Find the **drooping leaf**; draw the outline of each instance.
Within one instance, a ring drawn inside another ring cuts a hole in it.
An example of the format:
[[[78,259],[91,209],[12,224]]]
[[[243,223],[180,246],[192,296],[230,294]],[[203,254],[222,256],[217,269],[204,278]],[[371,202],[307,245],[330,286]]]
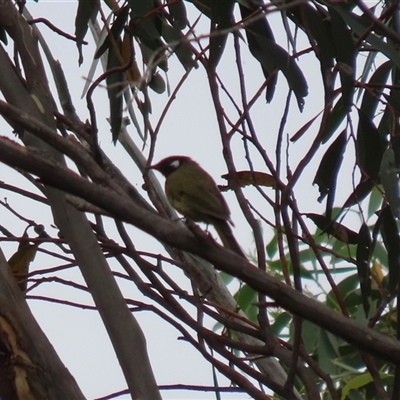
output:
[[[369,179],[363,179],[365,180],[361,180],[354,190],[343,205],[343,209],[347,208],[360,203],[371,191],[374,185],[372,181]]]
[[[210,18],[211,18],[211,10],[214,0],[188,0],[196,6],[200,12]]]
[[[257,299],[257,292],[250,285],[244,284],[235,295],[235,298],[240,309],[247,315],[250,320],[256,320],[256,316],[258,309],[254,305]]]
[[[278,239],[276,234],[275,234],[270,241],[266,246],[266,252],[269,258],[272,259],[278,251]]]
[[[164,50],[164,45],[161,39],[158,39],[152,43],[153,48],[149,47],[144,43],[140,42],[140,47],[142,54],[143,61],[147,64],[148,68],[155,70],[157,66],[163,70],[163,71],[167,72],[169,68],[168,67],[168,61],[165,49]]]
[[[128,3],[131,9],[131,18],[129,24],[129,29],[132,35],[139,39],[143,59],[149,68],[154,71],[158,66],[166,72],[168,69],[168,63],[166,55],[165,46],[161,39],[161,35],[165,21],[165,17],[157,8],[157,4],[152,0],[128,0]],[[180,33],[177,29],[176,31]]]
[[[294,91],[300,111],[302,111],[304,104],[304,99],[308,94],[308,86],[304,76],[301,70],[298,66],[294,58],[290,56],[286,50],[270,39],[264,36],[255,33],[251,33],[247,36],[253,36],[255,45],[250,46],[250,41],[249,44],[250,50],[253,55],[268,72],[272,74],[276,68],[284,74],[287,80],[289,87]]]
[[[159,94],[161,94],[165,92],[166,88],[166,84],[163,78],[158,71],[157,73],[152,74],[150,81],[148,82],[148,86],[155,92]]]
[[[175,29],[182,30],[187,27],[187,17],[186,8],[184,2],[181,0],[167,0],[168,7],[169,13],[172,18],[172,23]]]
[[[212,2],[211,15],[211,19],[215,27],[216,28],[212,30],[210,38],[210,52],[209,61],[211,67],[216,68],[220,60],[224,50],[228,34],[226,31],[232,26],[233,22],[233,10],[235,3],[233,0],[221,0]]]
[[[110,30],[110,33],[113,38],[115,42],[119,42],[121,34],[126,23],[129,13],[129,7],[122,7],[119,11],[117,16]],[[95,54],[94,58],[99,58],[108,49],[112,47],[111,44],[112,44],[110,36],[108,34],[104,41],[97,50]]]
[[[378,242],[379,233],[381,230],[383,218],[382,219],[383,215],[381,211],[378,212],[378,217],[373,228],[372,233],[372,238],[371,251],[370,249],[371,254],[374,252]],[[383,256],[379,258],[383,261],[386,257],[386,252],[383,245],[380,247],[384,250],[382,252]]]
[[[122,94],[123,90],[126,86],[126,82],[122,71],[117,71],[108,75],[106,79],[110,108],[110,121],[113,143],[115,144],[118,139],[122,123],[123,107],[123,98]],[[110,48],[108,57],[107,70],[108,71],[112,68],[122,66],[119,59],[113,48]],[[121,46],[121,42],[119,39],[118,46],[119,48]]]
[[[390,140],[391,148],[392,148],[394,152],[395,162],[396,166],[399,166],[400,164],[400,136],[398,133],[397,135],[391,136]]]
[[[331,210],[332,210],[335,193],[337,176],[343,159],[343,154],[346,146],[347,138],[346,130],[343,130],[342,132],[327,150],[322,159],[314,179],[313,184],[317,184],[319,188],[320,194],[318,201],[321,202],[326,195],[328,195],[328,199],[326,213],[328,219],[331,219]]]
[[[381,212],[381,232],[384,244],[387,251],[388,257],[389,272],[388,283],[388,290],[391,295],[394,295],[397,289],[399,283],[400,271],[400,241],[399,234],[396,222],[390,207],[386,206]]]
[[[345,303],[346,307],[358,307],[360,303],[361,298],[356,292],[359,287],[359,279],[357,273],[353,273],[353,274],[347,277],[342,280],[337,284],[337,288]],[[326,305],[330,307],[335,310],[340,310],[337,300],[336,296],[333,290],[330,290],[326,297]]]
[[[194,58],[193,52],[189,44],[185,39],[185,36],[176,28],[168,24],[167,21],[162,21],[162,35],[165,40],[170,46],[175,53],[185,70],[189,70],[193,67],[197,67],[197,64]]]
[[[380,103],[380,99],[383,91],[384,85],[387,81],[390,73],[393,67],[393,63],[391,61],[387,61],[378,67],[377,69],[371,77],[368,83],[368,90],[365,89],[360,109],[366,115],[371,116],[375,116],[377,107]]]
[[[331,235],[342,242],[348,244],[357,244],[358,240],[358,233],[346,227],[342,224],[332,220],[326,216],[313,213],[306,213],[305,215],[312,220],[315,224],[321,231]]]
[[[307,34],[311,34],[312,39],[311,40],[316,42],[317,46],[317,55],[321,63],[322,69],[324,72],[333,68],[334,53],[332,37],[329,23],[328,12],[320,7],[316,8],[310,3],[301,3],[297,6],[290,7],[287,11],[296,24],[298,24]]]
[[[354,33],[361,37],[365,34],[367,30],[370,30],[370,22],[365,25],[359,16],[332,2],[328,3],[330,8],[334,8],[341,16],[346,23],[347,23]],[[391,60],[395,63],[398,68],[400,68],[400,55],[395,47],[385,42],[383,37],[380,37],[374,33],[370,33],[366,36],[365,41],[370,44],[373,48],[387,56]]]
[[[360,110],[358,111],[359,119],[357,133],[357,150],[358,162],[361,169],[373,182],[377,182],[379,179],[380,166],[384,150],[382,140],[378,131],[372,120],[372,116],[368,116]]]
[[[159,47],[159,39],[161,35],[161,22],[163,18],[156,9],[156,3],[152,0],[128,0],[128,3],[131,9],[131,18],[129,26],[132,34],[140,39],[148,47],[153,50],[155,50]]]
[[[395,159],[395,155],[393,149],[389,147],[384,153],[382,159],[380,170],[380,174],[381,182],[383,186],[385,192],[385,196],[394,216],[400,219],[400,193],[398,168]]]
[[[380,207],[382,203],[382,195],[381,191],[374,187],[371,192],[371,194],[369,198],[369,202],[368,206],[367,217],[368,219],[377,212],[377,211]]]
[[[362,392],[361,388],[369,384],[374,381],[373,378],[369,372],[366,372],[356,376],[348,381],[343,387],[342,392],[341,400],[350,399],[352,391],[354,391],[357,393],[362,393]]]
[[[332,34],[334,45],[334,52],[338,67],[341,83],[342,96],[343,106],[346,113],[350,111],[353,102],[354,88],[354,81],[356,70],[356,65],[355,61],[356,55],[356,51],[352,35],[347,25],[341,16],[334,8],[329,8],[330,16],[330,21],[332,29]]]
[[[328,218],[332,218],[332,210],[334,202],[336,191],[336,187],[339,182],[338,181],[338,175],[341,164],[343,160],[343,155],[345,150],[347,138],[346,130],[344,130],[335,141],[331,146],[333,152],[329,155],[333,155],[336,151],[338,158],[332,162],[336,165],[335,166],[331,178],[331,183],[329,189],[327,198],[325,214]]]
[[[290,139],[291,142],[295,142],[300,139],[303,135],[310,127],[318,117],[321,113],[318,113],[317,115],[310,120],[305,123]]]
[[[246,33],[249,48],[255,58],[256,58],[260,61],[255,55],[260,49],[255,36],[256,34],[267,38],[273,42],[276,42],[271,28],[266,18],[254,18],[254,7],[250,8],[240,5],[240,9],[242,20],[247,24]],[[275,66],[267,66],[260,62],[263,73],[268,82],[267,87],[266,99],[268,103],[271,102],[274,94],[277,81],[277,75],[275,71]],[[252,21],[249,23],[249,18]]]
[[[318,339],[317,351],[319,363],[319,367],[323,369],[326,373],[331,374],[337,374],[337,367],[335,364],[334,360],[338,358],[339,355],[337,341],[338,341],[337,337],[326,331],[320,328]]]
[[[276,335],[279,335],[282,331],[282,330],[286,329],[292,319],[292,315],[286,312],[282,312],[278,317],[276,317],[273,323],[270,328],[272,333]]]
[[[322,139],[322,143],[326,143],[339,127],[343,121],[347,114],[346,108],[344,102],[342,95],[334,106],[330,112],[327,123],[326,127],[326,131]]]
[[[382,137],[386,140],[388,132],[394,133],[395,131],[398,135],[400,128],[400,126],[398,118],[394,117],[393,113],[397,114],[400,109],[400,94],[398,88],[400,81],[400,68],[394,68],[391,75],[392,81],[392,86],[389,94],[383,93],[382,95],[385,99],[387,103],[385,110],[384,115],[382,119],[385,118],[380,132]]]
[[[88,29],[88,24],[90,20],[93,16],[96,11],[97,13],[97,0],[79,0],[77,12],[75,20],[75,28],[76,44],[78,49],[79,55],[79,65],[81,65],[83,61],[82,47],[83,41]]]
[[[358,236],[357,250],[356,254],[358,277],[359,275],[361,294],[365,316],[368,318],[369,311],[370,307],[369,298],[371,294],[370,266],[371,252],[371,248],[372,242],[368,226],[364,222],[360,229]]]
[[[311,354],[314,354],[317,348],[318,344],[318,342],[319,332],[321,328],[305,319],[302,324],[302,335],[304,346],[307,352]]]

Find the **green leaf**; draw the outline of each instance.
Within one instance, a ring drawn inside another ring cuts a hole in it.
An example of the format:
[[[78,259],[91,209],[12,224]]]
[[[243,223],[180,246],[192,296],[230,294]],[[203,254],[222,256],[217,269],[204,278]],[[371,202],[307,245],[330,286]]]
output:
[[[295,142],[301,138],[306,131],[308,131],[308,130],[317,118],[319,117],[320,113],[317,114],[317,115],[305,123],[290,139],[291,142]]]
[[[371,251],[372,242],[368,226],[364,222],[360,229],[358,237],[359,239],[358,241],[356,258],[357,264],[357,269],[360,282],[361,295],[365,314],[366,318],[368,318],[369,310],[370,308],[369,299],[371,292],[370,267]]]
[[[393,67],[393,63],[391,61],[387,61],[378,67],[372,76],[368,83],[368,89],[364,89],[364,93],[360,109],[366,115],[371,116],[375,116],[378,105],[383,92],[384,86],[389,78],[389,74]]]
[[[310,32],[312,39],[316,41],[318,51],[317,55],[321,63],[322,69],[324,72],[333,68],[333,62],[334,54],[332,36],[328,17],[328,13],[324,10],[316,9],[308,3],[303,3],[297,6],[290,7],[287,11],[298,25],[306,32]]]
[[[389,272],[388,285],[389,294],[393,295],[395,294],[399,283],[400,271],[400,241],[399,234],[396,222],[393,215],[390,207],[386,206],[381,212],[382,223],[381,228],[382,237],[387,251],[388,257]]]
[[[79,0],[77,12],[75,20],[75,28],[76,44],[78,49],[79,55],[79,65],[81,65],[83,61],[82,47],[83,41],[88,29],[88,24],[90,20],[97,10],[97,0]]]
[[[359,286],[359,279],[358,274],[354,273],[341,281],[337,284],[337,288],[342,298],[344,299],[347,306],[351,306],[358,305],[359,301],[353,297],[352,297],[358,288]],[[328,294],[326,300],[326,305],[330,307],[335,310],[339,310],[337,302],[336,297],[332,289]],[[361,300],[360,296],[357,297]]]
[[[389,44],[384,41],[384,36],[380,37],[374,33],[370,33],[365,39],[365,41],[378,51],[385,55],[396,64],[399,69],[400,67],[400,55],[395,47]],[[330,1],[329,7],[334,9],[341,15],[343,19],[358,36],[362,37],[366,33],[367,29],[370,29],[370,25],[368,22],[368,26],[364,26],[360,21],[361,21],[359,17],[351,12],[346,10],[342,7],[334,4]]]
[[[354,378],[349,381],[343,388],[342,391],[341,400],[345,400],[349,394],[350,390],[355,390],[359,391],[360,388],[374,381],[370,373],[363,373],[365,374],[358,375]]]
[[[278,335],[282,334],[282,331],[288,327],[292,319],[292,315],[286,312],[282,312],[281,314],[276,317],[273,323],[270,328],[272,333],[276,335]]]
[[[233,0],[219,0],[212,3],[211,14],[211,19],[216,28],[211,31],[210,42],[210,53],[209,60],[211,67],[216,68],[220,60],[224,50],[228,34],[223,32],[232,26],[233,20],[233,10],[235,3]]]
[[[169,13],[172,19],[172,21],[173,27],[179,30],[183,30],[187,25],[187,17],[186,8],[183,1],[181,0],[167,0],[168,7]]]
[[[372,121],[372,117],[359,110],[359,120],[357,132],[357,152],[359,165],[362,170],[372,181],[377,182],[379,179],[380,166],[384,150],[383,147],[383,143],[379,133],[376,127]]]
[[[344,101],[342,95],[330,112],[326,126],[326,132],[322,139],[322,143],[326,143],[338,128],[343,121],[347,113]]]
[[[250,8],[240,4],[241,20],[247,24],[246,33],[249,48],[253,55],[254,56],[252,49],[256,49],[260,46],[258,46],[256,38],[253,34],[257,34],[266,37],[275,43],[275,39],[271,28],[267,20],[264,16],[261,18],[255,18],[254,6]],[[277,73],[274,71],[275,67],[268,68],[261,63],[261,67],[267,83],[266,99],[268,103],[272,101],[276,86],[277,80]],[[252,21],[249,23],[249,18]]]
[[[306,350],[306,352],[310,354],[314,354],[317,348],[319,335],[321,329],[316,325],[306,320],[303,320],[302,325],[302,335],[304,346]]]
[[[226,285],[227,285],[232,282],[232,281],[237,278],[233,277],[233,276],[221,271],[220,274],[219,272],[221,278],[225,284]]]
[[[305,215],[312,220],[321,231],[333,236],[340,241],[347,244],[357,244],[358,240],[358,234],[352,230],[337,222],[326,216],[313,213],[306,213]]]
[[[201,13],[210,18],[211,18],[211,11],[214,0],[187,0],[189,1],[195,5]]]
[[[395,156],[393,148],[388,148],[384,153],[382,159],[380,170],[380,176],[382,185],[385,191],[386,200],[391,208],[393,214],[396,218],[400,218],[400,192],[398,172],[398,168],[396,164]]]
[[[160,13],[155,10],[156,5],[154,0],[128,0],[128,3],[131,9],[131,20],[129,26],[133,35],[139,37],[141,41],[154,50],[155,50],[155,46],[159,47],[158,40],[160,38],[161,22],[163,18]]]
[[[282,71],[286,78],[289,86],[293,91],[297,99],[299,109],[302,110],[304,105],[304,98],[308,93],[308,86],[304,76],[301,70],[298,66],[294,58],[290,56],[288,52],[276,43],[271,29],[265,17],[257,19],[245,27],[250,51],[255,58],[259,61],[264,71],[271,75],[275,72],[275,69]],[[241,14],[243,20],[252,15],[254,10],[240,5]]]
[[[270,74],[277,68],[282,71],[285,76],[289,86],[293,91],[297,99],[297,103],[299,107],[300,111],[302,111],[304,106],[304,99],[308,94],[308,86],[302,71],[298,66],[295,59],[290,56],[288,52],[276,43],[265,37],[260,35],[254,34],[255,41],[258,46],[249,49],[253,55]]]
[[[343,209],[347,208],[360,203],[371,191],[374,185],[372,181],[369,179],[364,179],[366,180],[361,180],[354,190],[343,205]]]
[[[257,313],[258,309],[254,304],[257,300],[258,291],[256,291],[248,285],[244,284],[235,295],[235,298],[239,306],[248,317],[251,318],[249,314],[252,308],[252,313],[254,318],[254,311]]]
[[[175,53],[185,70],[189,70],[193,67],[197,67],[197,63],[194,59],[192,50],[190,45],[185,39],[184,35],[176,28],[169,25],[167,21],[163,21],[162,26],[162,35],[165,40],[170,46]]]
[[[129,13],[129,7],[122,7],[119,11],[117,16],[110,30],[110,34],[107,35],[103,43],[99,47],[96,52],[94,57],[95,59],[99,58],[103,55],[105,51],[112,47],[111,42],[110,35],[114,38],[115,42],[119,42],[121,34],[126,23]]]
[[[140,43],[141,53],[142,51],[142,57],[145,63],[154,70],[157,67],[161,68],[163,71],[168,72],[168,62],[165,49],[163,49],[164,45],[160,38],[151,44],[152,47],[148,47],[145,43]]]
[[[255,40],[256,46],[250,46],[250,41],[249,44],[250,50],[253,55],[268,72],[272,73],[276,68],[284,74],[287,80],[289,86],[293,91],[296,97],[300,111],[302,111],[304,104],[304,99],[308,94],[308,86],[304,76],[301,70],[298,66],[294,58],[289,55],[288,52],[276,43],[268,38],[254,33],[251,33]]]
[[[326,218],[331,219],[333,204],[335,193],[337,177],[341,164],[343,160],[343,156],[347,141],[347,133],[345,128],[336,139],[326,151],[321,161],[315,176],[313,183],[318,185],[320,194],[318,200],[320,203],[327,194],[328,198],[326,212]]]
[[[354,44],[352,35],[345,22],[341,16],[334,8],[330,8],[331,25],[332,29],[331,31],[334,44],[335,57],[337,61],[341,81],[341,85],[343,104],[346,113],[350,111],[353,102],[354,88],[354,82],[356,67],[356,50]]]
[[[111,74],[107,76],[106,80],[107,86],[107,91],[109,99],[110,109],[110,122],[111,126],[112,138],[114,144],[117,142],[121,127],[122,122],[123,108],[123,98],[122,94],[123,90],[126,86],[126,82],[125,80],[124,73],[120,71]],[[107,71],[112,68],[117,67],[121,65],[119,60],[114,50],[110,47],[108,58]],[[117,46],[121,47],[120,46],[121,41],[119,41]]]
[[[376,187],[372,188],[371,195],[369,199],[368,210],[368,218],[372,218],[370,217],[376,213],[376,212],[380,207],[382,203],[382,195],[381,193]]]
[[[325,373],[330,374],[337,374],[337,368],[334,362],[339,356],[337,348],[337,338],[331,334],[324,330],[320,329],[319,334],[317,348],[318,362],[319,366]]]
[[[148,86],[155,92],[159,94],[161,94],[165,92],[166,88],[166,84],[163,78],[158,71],[157,73],[152,74],[150,81],[148,82]]]
[[[274,235],[271,240],[266,246],[266,250],[268,257],[272,259],[277,252],[278,250],[277,235]]]

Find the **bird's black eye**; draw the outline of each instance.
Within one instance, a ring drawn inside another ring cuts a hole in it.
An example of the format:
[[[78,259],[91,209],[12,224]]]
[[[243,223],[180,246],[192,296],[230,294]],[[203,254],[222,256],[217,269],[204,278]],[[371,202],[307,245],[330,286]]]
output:
[[[180,160],[176,160],[178,159],[171,161],[171,163],[169,165],[171,170],[175,170],[178,169],[181,164]]]

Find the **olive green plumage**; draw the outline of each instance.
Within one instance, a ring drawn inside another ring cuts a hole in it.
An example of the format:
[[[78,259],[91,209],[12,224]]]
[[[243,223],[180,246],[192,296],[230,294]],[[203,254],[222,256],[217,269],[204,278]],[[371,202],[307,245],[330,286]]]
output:
[[[227,204],[212,177],[194,161],[188,157],[182,156],[171,156],[150,167],[157,170],[166,177],[165,188],[166,195],[169,201],[174,208],[185,217],[196,222],[202,222],[213,225],[221,239],[224,246],[234,251],[244,257],[244,254],[236,240],[229,225],[230,221],[230,212]]]

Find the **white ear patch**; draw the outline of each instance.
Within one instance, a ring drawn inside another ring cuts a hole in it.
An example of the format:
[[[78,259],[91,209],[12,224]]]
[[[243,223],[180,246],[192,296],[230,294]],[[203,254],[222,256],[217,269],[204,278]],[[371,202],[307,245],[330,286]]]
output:
[[[178,169],[181,164],[181,161],[179,160],[174,160],[170,163],[170,167],[175,170]]]

